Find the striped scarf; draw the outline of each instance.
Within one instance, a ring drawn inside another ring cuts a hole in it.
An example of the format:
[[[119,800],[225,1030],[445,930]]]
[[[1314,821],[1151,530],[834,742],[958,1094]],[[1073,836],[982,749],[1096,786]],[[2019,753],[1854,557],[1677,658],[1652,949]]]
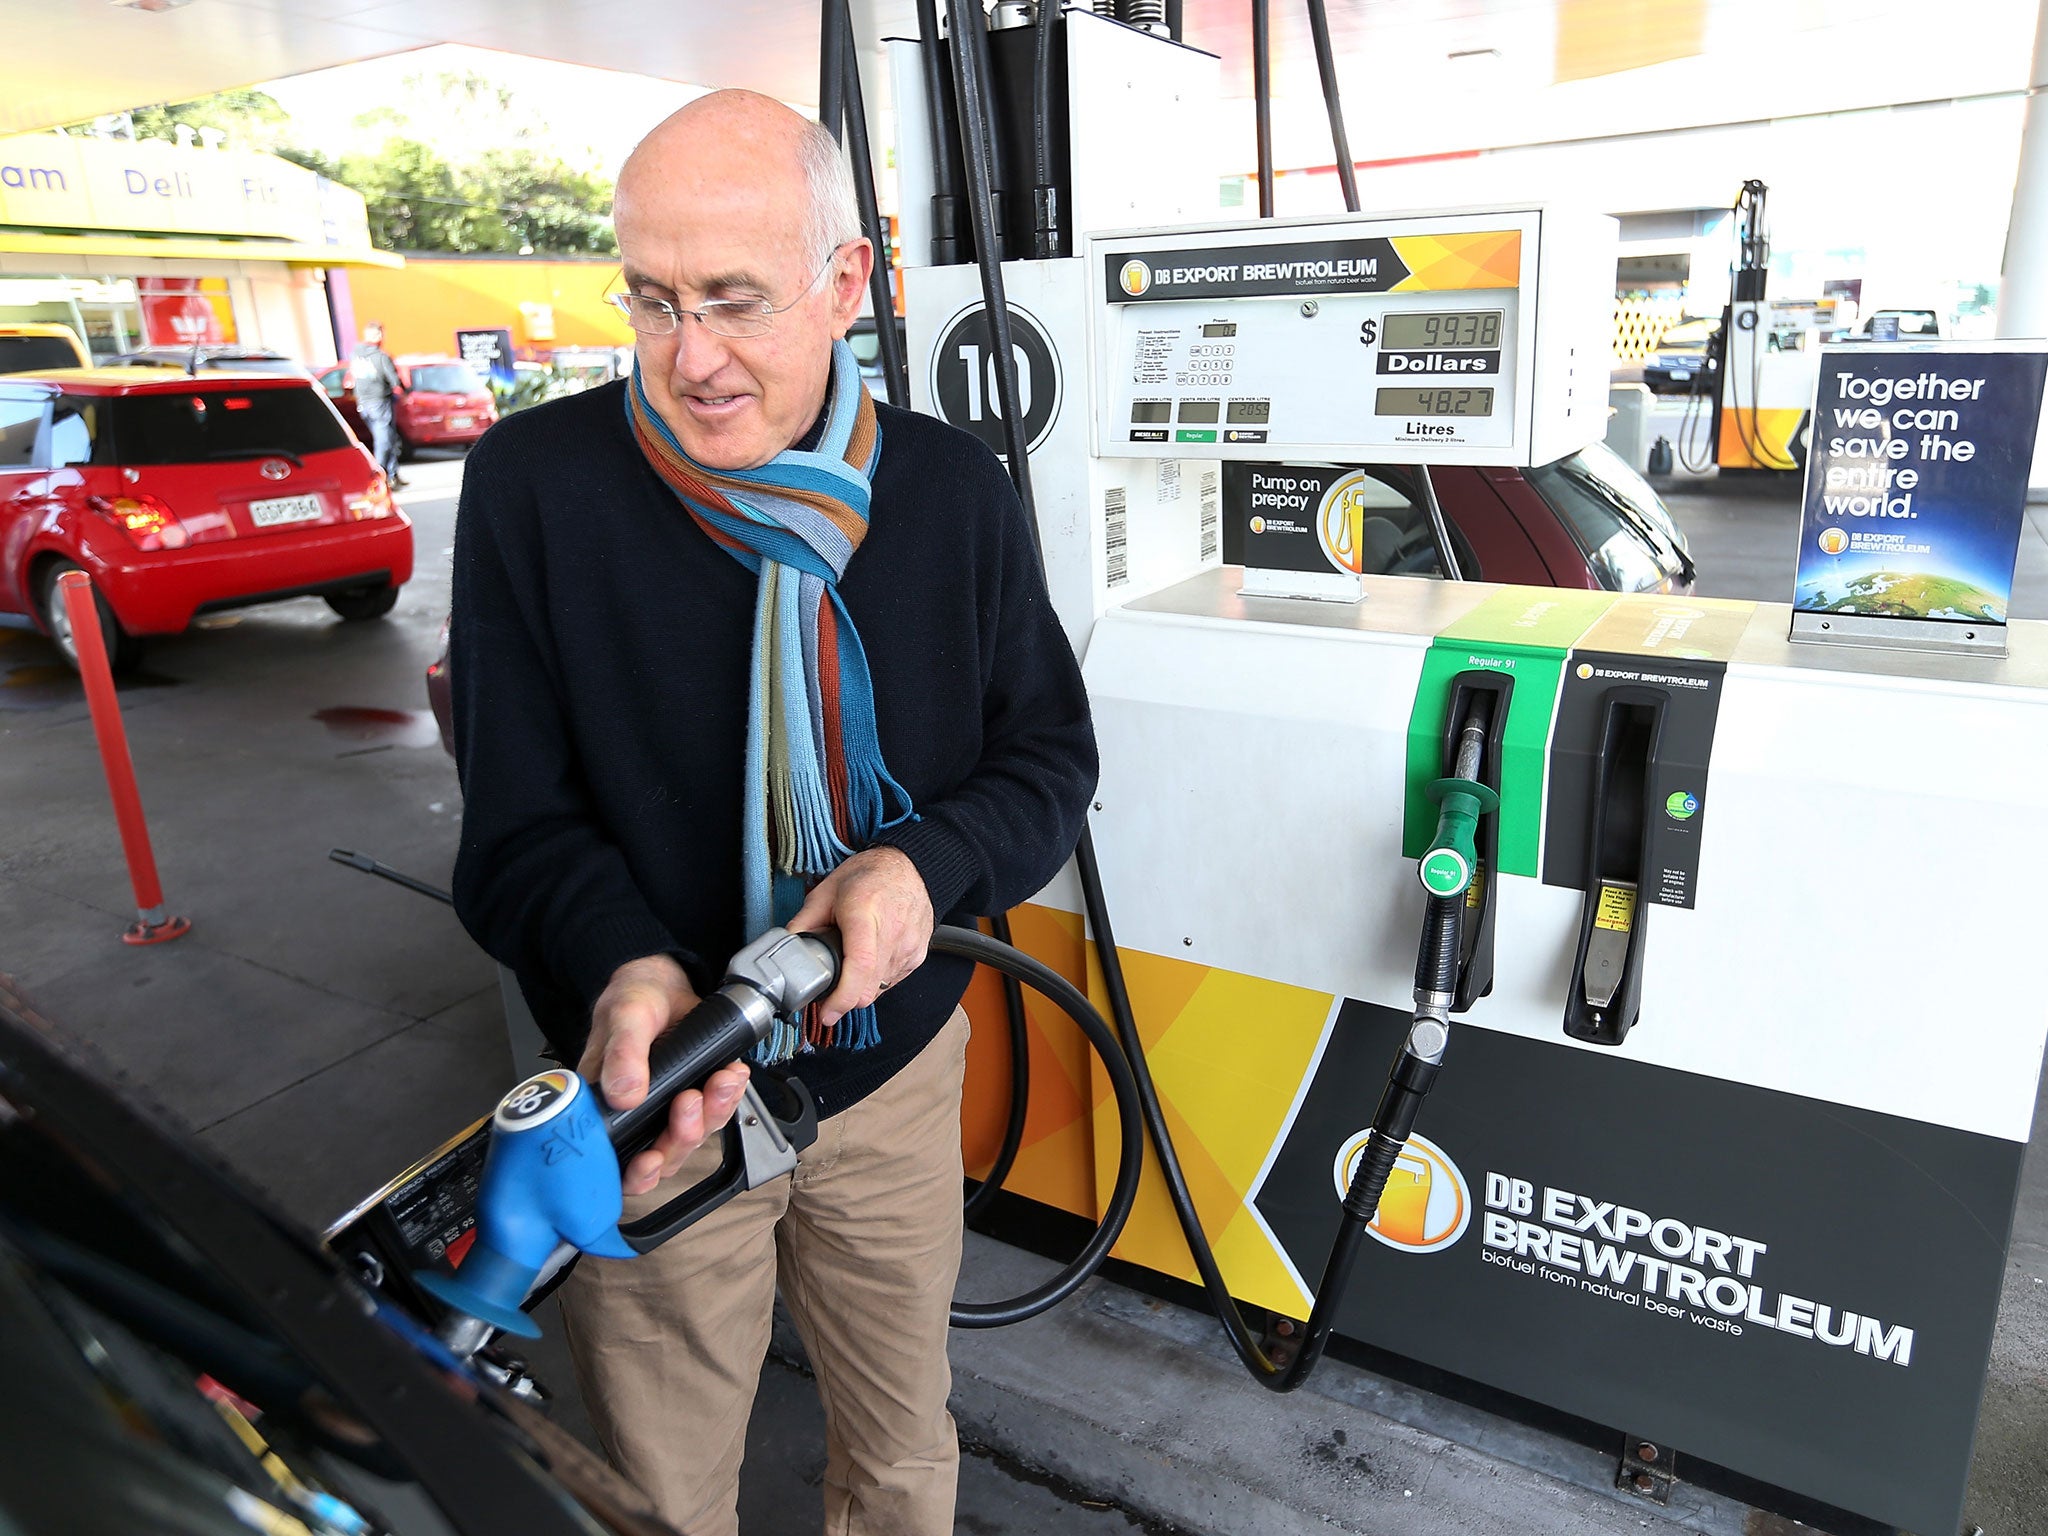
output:
[[[759,578],[755,612],[742,845],[745,934],[751,938],[794,915],[811,883],[913,812],[909,795],[888,773],[877,734],[872,681],[860,639],[836,587],[868,528],[872,475],[881,447],[876,411],[848,344],[834,343],[829,404],[822,438],[815,451],[786,450],[761,467],[740,471],[710,470],[694,462],[649,403],[636,371],[626,394],[629,421],[646,459],[707,535]],[[817,1025],[814,1006],[801,1028],[783,1020],[756,1058],[771,1063],[825,1045],[864,1049],[879,1038],[873,1007],[855,1010],[828,1030]]]

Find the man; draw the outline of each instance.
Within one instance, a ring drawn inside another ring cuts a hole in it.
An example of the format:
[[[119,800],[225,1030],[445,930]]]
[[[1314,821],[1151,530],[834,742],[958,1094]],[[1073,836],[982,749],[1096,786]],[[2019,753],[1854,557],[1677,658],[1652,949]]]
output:
[[[514,967],[545,1031],[616,1106],[644,1096],[648,1042],[719,980],[726,957],[770,923],[839,929],[846,957],[837,989],[777,1049],[818,1098],[821,1134],[792,1177],[741,1197],[642,1260],[585,1260],[562,1294],[580,1384],[610,1455],[689,1536],[732,1533],[744,1434],[779,1288],[809,1348],[827,1415],[826,1529],[905,1536],[951,1532],[958,1449],[947,1410],[946,1320],[961,1248],[959,1106],[967,965],[923,956],[936,915],[959,923],[1022,901],[1053,875],[1078,839],[1097,764],[1079,671],[1050,607],[1023,512],[997,459],[966,433],[868,400],[845,342],[872,266],[842,159],[824,131],[763,96],[724,91],[692,103],[649,134],[621,172],[614,215],[637,345],[635,378],[508,417],[470,455],[457,531],[452,638],[456,736],[467,807],[454,885],[462,920],[489,952]],[[665,1202],[716,1166],[718,1146],[697,1143],[727,1118],[745,1075],[738,1066],[677,1101],[662,1139],[627,1168],[629,1216]]]
[[[405,484],[399,473],[399,436],[395,422],[395,395],[403,388],[395,364],[383,348],[384,330],[380,323],[372,322],[364,327],[363,338],[350,359],[349,381],[359,413],[372,434],[372,454],[391,485],[397,487]]]

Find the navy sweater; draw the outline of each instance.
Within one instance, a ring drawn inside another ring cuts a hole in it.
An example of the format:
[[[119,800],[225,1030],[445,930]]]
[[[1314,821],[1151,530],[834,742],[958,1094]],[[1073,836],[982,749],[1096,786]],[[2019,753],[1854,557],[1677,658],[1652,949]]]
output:
[[[588,1033],[590,1008],[617,966],[644,955],[674,953],[703,994],[743,942],[739,836],[756,577],[706,537],[644,459],[629,431],[620,383],[529,409],[496,425],[469,454],[454,554],[451,659],[457,758],[466,803],[453,887],[460,920],[486,951],[514,969],[548,1039],[573,1063]],[[915,804],[919,818],[880,835],[916,865],[940,921],[965,922],[1024,901],[1055,873],[1077,842],[1097,772],[1095,744],[1077,664],[1050,606],[1022,508],[998,460],[975,438],[931,418],[878,405],[881,434],[870,527],[839,588],[870,661],[884,758]],[[794,1067],[830,1115],[882,1085],[933,1038],[963,994],[971,965],[937,957],[881,998],[879,1044],[863,1052],[831,1049],[800,1057]]]

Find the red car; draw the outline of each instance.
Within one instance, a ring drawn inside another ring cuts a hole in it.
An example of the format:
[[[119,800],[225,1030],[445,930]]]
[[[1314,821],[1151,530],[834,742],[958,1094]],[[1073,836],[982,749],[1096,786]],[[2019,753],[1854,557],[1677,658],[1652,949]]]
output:
[[[310,379],[279,376],[168,375],[155,369],[55,371],[0,377],[0,611],[32,615],[75,666],[70,626],[56,594],[59,575],[81,567],[93,578],[111,658],[118,669],[139,661],[141,636],[182,632],[198,614],[291,597],[318,594],[345,620],[370,620],[389,612],[414,566],[412,525],[392,501],[385,480]]]
[[[467,446],[498,420],[495,402],[486,384],[467,363],[445,357],[405,356],[394,360],[403,387],[395,403],[395,419],[400,437],[400,454],[409,455],[420,447]],[[348,376],[346,360],[320,373],[319,382],[362,443],[368,444],[372,438],[358,411]]]

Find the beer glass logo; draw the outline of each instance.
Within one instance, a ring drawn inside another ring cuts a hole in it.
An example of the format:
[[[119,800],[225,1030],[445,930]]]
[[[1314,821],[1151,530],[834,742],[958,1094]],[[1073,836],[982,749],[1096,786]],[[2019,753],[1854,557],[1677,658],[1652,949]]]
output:
[[[1819,537],[1818,544],[1823,553],[1833,556],[1842,554],[1847,548],[1849,541],[1846,532],[1839,528],[1831,527],[1823,531]]]
[[[1590,663],[1580,663],[1576,669],[1576,675],[1582,680],[1590,680],[1595,672]]]
[[[1132,258],[1124,263],[1119,274],[1119,281],[1124,291],[1134,297],[1143,295],[1151,286],[1153,275],[1147,263],[1137,258]]]
[[[1319,508],[1317,524],[1320,544],[1331,564],[1341,571],[1357,574],[1364,570],[1365,489],[1367,478],[1363,471],[1353,470],[1342,476],[1325,491]]]
[[[1469,1185],[1449,1155],[1425,1137],[1411,1136],[1396,1162],[1368,1233],[1383,1244],[1410,1253],[1431,1253],[1454,1245],[1467,1230],[1473,1206]],[[1332,1171],[1340,1198],[1349,1192],[1351,1179],[1370,1137],[1369,1130],[1356,1133],[1341,1146]]]

